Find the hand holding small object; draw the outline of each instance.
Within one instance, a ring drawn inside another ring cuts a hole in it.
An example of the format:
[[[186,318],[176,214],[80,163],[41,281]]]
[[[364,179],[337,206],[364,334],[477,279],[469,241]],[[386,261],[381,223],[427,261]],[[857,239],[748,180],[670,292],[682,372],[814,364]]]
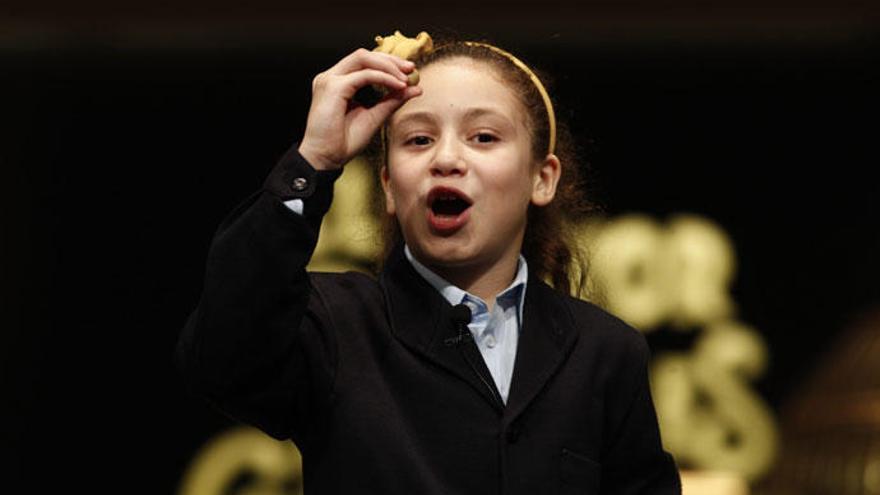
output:
[[[376,36],[377,48],[372,51],[361,48],[349,54],[332,67],[316,76],[312,85],[312,100],[303,139],[298,152],[317,170],[338,169],[362,151],[379,128],[392,113],[410,98],[420,95],[422,91],[417,85],[418,77],[415,64],[399,55],[416,56],[432,48],[430,36],[422,32],[417,39],[405,38],[398,32],[388,37]],[[372,104],[366,104],[355,96],[372,87],[380,88],[379,95]]]

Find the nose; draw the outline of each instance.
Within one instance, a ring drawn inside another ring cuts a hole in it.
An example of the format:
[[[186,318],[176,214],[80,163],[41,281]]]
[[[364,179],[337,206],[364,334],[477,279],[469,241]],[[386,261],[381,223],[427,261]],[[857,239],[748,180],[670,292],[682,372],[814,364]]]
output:
[[[435,147],[435,155],[431,167],[431,174],[435,176],[464,175],[467,171],[467,166],[463,156],[463,150],[459,141],[456,137],[449,135],[440,139]]]

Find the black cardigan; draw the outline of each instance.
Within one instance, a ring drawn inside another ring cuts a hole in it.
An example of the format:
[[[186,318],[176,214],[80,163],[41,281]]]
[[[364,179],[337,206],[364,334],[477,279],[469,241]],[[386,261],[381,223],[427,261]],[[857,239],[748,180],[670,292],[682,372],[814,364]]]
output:
[[[322,216],[330,206],[336,172],[316,172],[293,148],[280,160],[261,189],[230,214],[219,227],[210,249],[202,298],[185,325],[177,347],[177,363],[190,386],[230,416],[257,426],[277,439],[291,438],[302,451],[305,489],[309,495],[366,493],[385,494],[679,494],[680,486],[675,462],[662,448],[647,376],[649,350],[642,334],[593,304],[562,295],[530,274],[510,395],[506,406],[496,398],[494,383],[473,340],[450,346],[444,340],[456,334],[448,302],[413,270],[399,248],[392,254],[378,280],[362,274],[307,274],[304,269],[314,249]],[[297,197],[306,198],[304,216],[291,212],[281,201]]]

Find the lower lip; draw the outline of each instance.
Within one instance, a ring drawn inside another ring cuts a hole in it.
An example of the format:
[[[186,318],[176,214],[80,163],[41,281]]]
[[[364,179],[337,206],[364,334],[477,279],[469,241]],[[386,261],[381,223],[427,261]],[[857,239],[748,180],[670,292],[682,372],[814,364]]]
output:
[[[441,235],[450,235],[455,233],[465,225],[469,219],[470,211],[470,207],[461,213],[455,216],[439,215],[435,215],[433,211],[429,208],[427,216],[429,225],[434,232]]]

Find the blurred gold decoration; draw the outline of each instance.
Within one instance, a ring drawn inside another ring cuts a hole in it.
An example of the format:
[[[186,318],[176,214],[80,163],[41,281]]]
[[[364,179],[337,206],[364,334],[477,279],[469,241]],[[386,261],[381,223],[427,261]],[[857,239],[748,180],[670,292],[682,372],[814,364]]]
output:
[[[300,453],[292,442],[284,442],[275,440],[256,429],[247,427],[238,427],[222,433],[215,437],[200,450],[185,472],[178,495],[302,495],[302,463]]]
[[[673,277],[670,273],[669,264],[664,262],[665,254],[665,240],[664,231],[659,224],[648,216],[633,214],[610,221],[602,220],[587,224],[578,233],[578,243],[587,249],[590,267],[588,274],[591,291],[600,294],[605,308],[643,331],[650,331],[666,318],[673,303],[671,299],[674,293],[672,289]]]
[[[869,495],[880,494],[880,306],[859,316],[848,330],[843,332],[802,386],[782,408],[782,450],[780,464],[770,477],[757,488],[758,493],[769,495]]]
[[[324,271],[339,272],[353,270],[369,272],[378,254],[380,225],[376,215],[377,208],[373,207],[379,199],[373,186],[374,182],[373,171],[363,159],[357,158],[345,166],[343,175],[335,183],[333,203],[322,224],[316,249],[307,270],[312,271]]]
[[[736,308],[729,294],[729,287],[736,269],[735,257],[731,241],[721,227],[705,218],[694,215],[679,215],[672,218],[667,227],[666,252],[669,261],[675,272],[675,282],[677,297],[673,299],[674,305],[670,310],[670,324],[680,328],[701,325],[731,316]]]
[[[652,366],[651,379],[664,443],[675,455],[679,463],[713,471],[724,471],[738,474],[749,480],[756,480],[771,468],[776,455],[777,443],[776,425],[771,411],[749,387],[749,382],[762,374],[767,363],[767,350],[758,333],[752,329],[739,323],[729,321],[714,324],[706,328],[689,353],[664,353],[655,358]]]
[[[643,331],[650,332],[663,325],[682,331],[700,332],[693,348],[689,352],[659,353],[652,365],[652,386],[664,443],[681,465],[702,470],[691,473],[694,480],[707,473],[723,473],[742,484],[759,479],[772,467],[777,451],[777,429],[772,412],[751,388],[750,383],[762,375],[767,363],[767,351],[758,331],[735,320],[735,305],[729,293],[736,265],[732,244],[722,228],[701,216],[681,214],[662,224],[645,215],[631,214],[611,219],[602,219],[582,225],[576,235],[588,255],[590,268],[588,286],[593,300]]]
[[[690,471],[686,470],[681,472],[682,491],[682,495],[749,495],[749,490],[748,485],[742,476],[734,473],[719,471]]]
[[[644,215],[632,214],[609,220],[600,220],[585,224],[578,232],[579,243],[587,249],[590,262],[590,288],[599,295],[607,309],[643,331],[650,331],[664,323],[685,329],[730,317],[735,308],[729,294],[729,286],[735,270],[735,260],[730,241],[721,228],[704,218],[693,215],[677,215],[664,226]]]

